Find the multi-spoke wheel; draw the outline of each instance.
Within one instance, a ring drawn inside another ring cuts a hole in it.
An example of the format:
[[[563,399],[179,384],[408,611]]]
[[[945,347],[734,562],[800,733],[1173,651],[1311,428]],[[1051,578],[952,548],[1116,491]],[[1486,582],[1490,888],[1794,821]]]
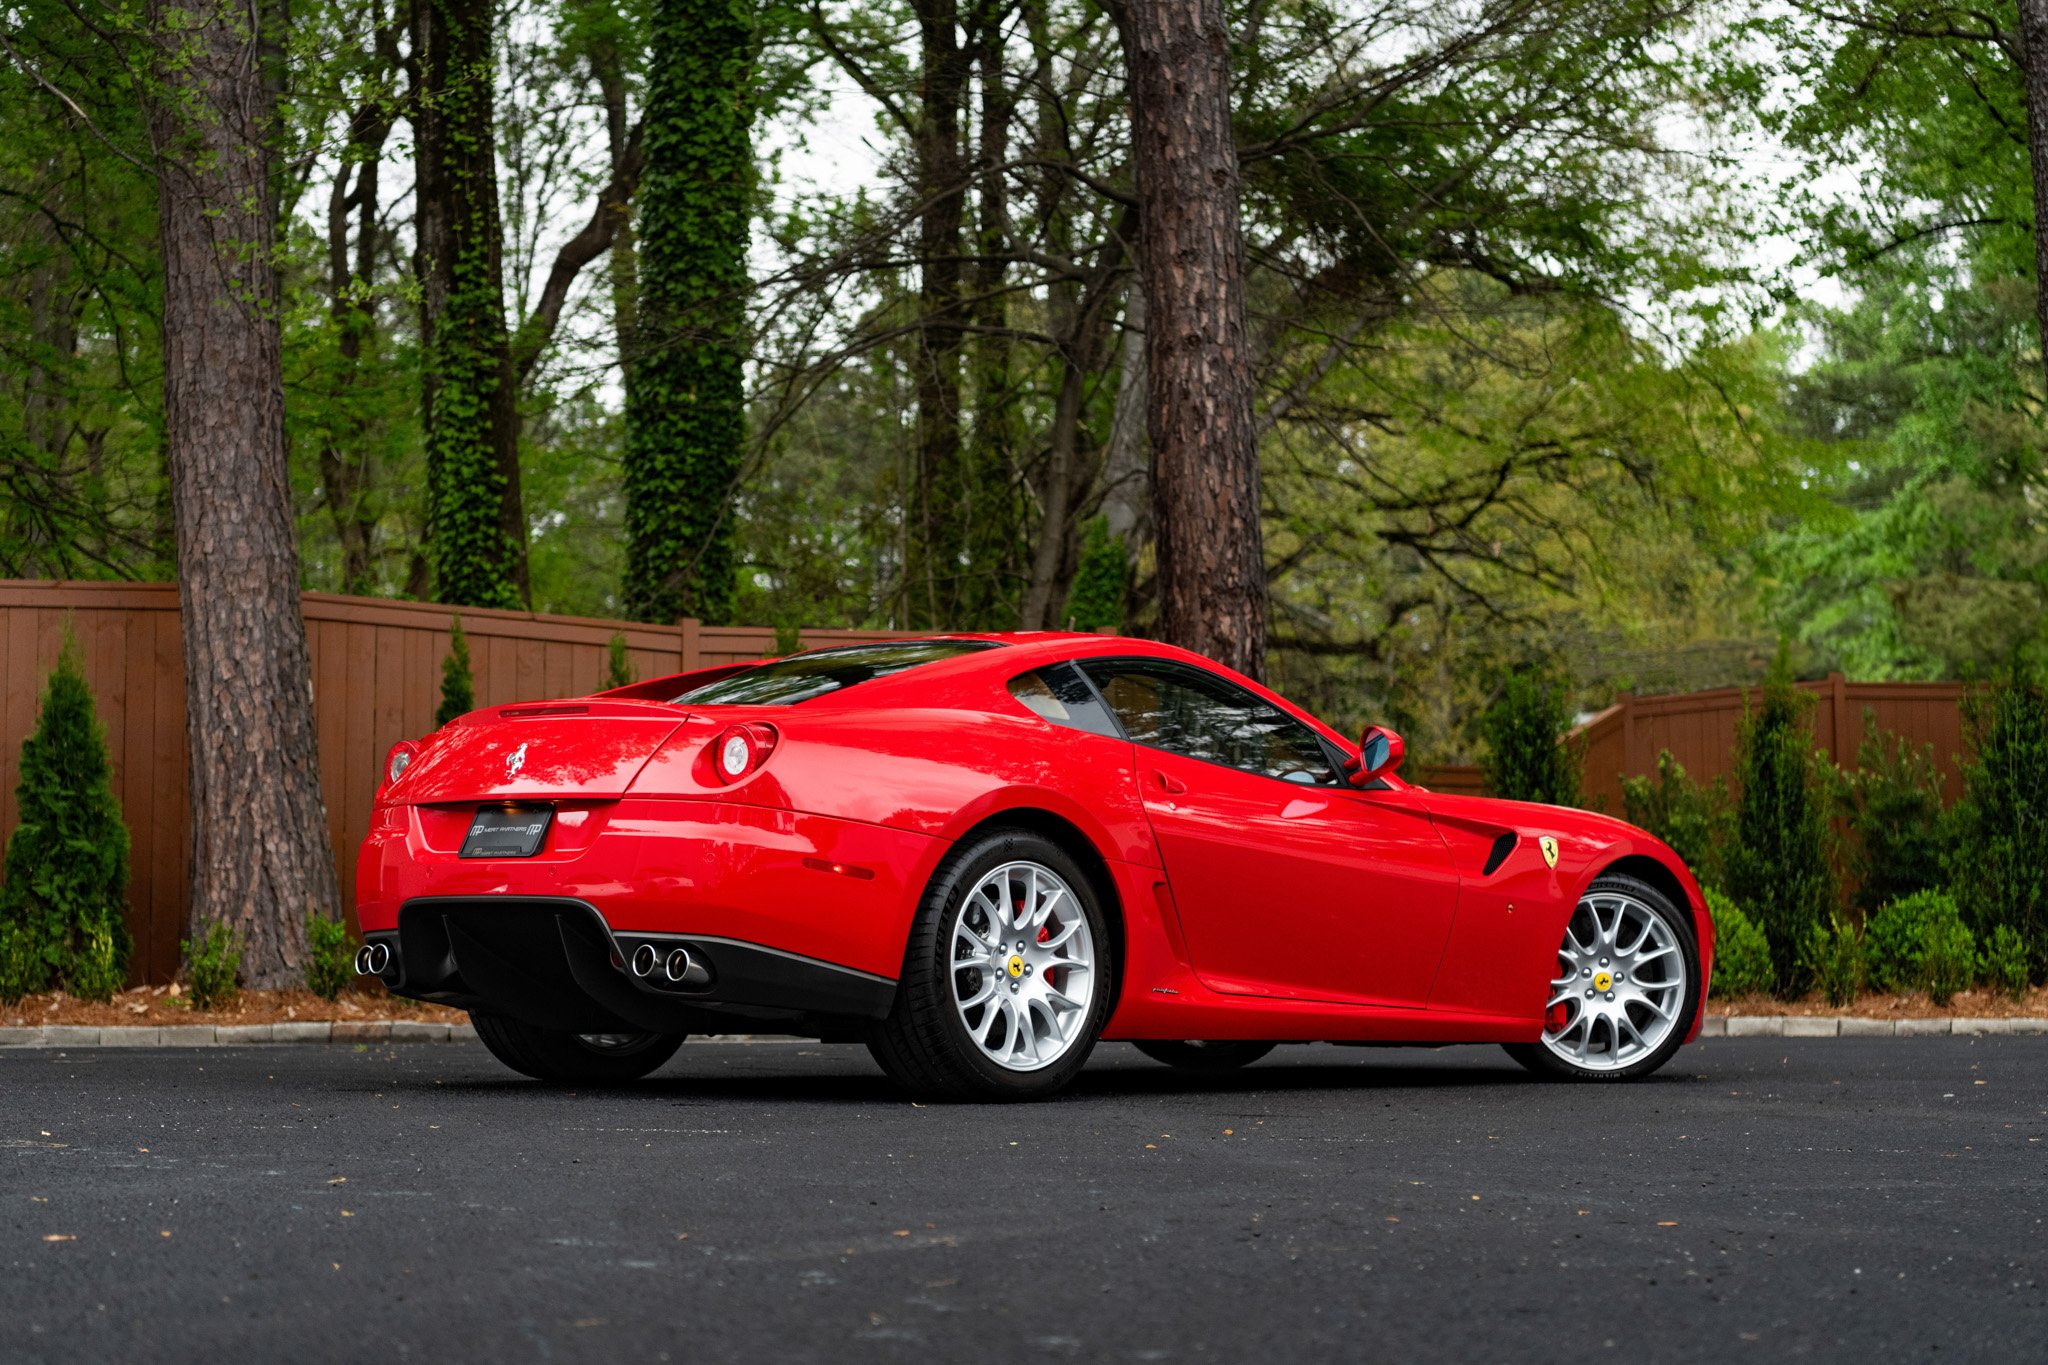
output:
[[[954,852],[929,886],[914,924],[892,1014],[872,1033],[870,1049],[887,1072],[918,1093],[948,1098],[1023,1098],[1046,1094],[1066,1083],[1087,1059],[1106,1017],[1108,996],[1107,934],[1092,882],[1063,848],[1035,834],[1005,829],[980,837]]]
[[[526,1075],[559,1084],[617,1084],[642,1079],[669,1060],[685,1040],[685,1035],[640,1033],[583,1034],[545,1029],[508,1016],[472,1011],[471,1017],[480,1039],[501,1062]]]
[[[1540,1042],[1511,1046],[1508,1050],[1533,1071],[1581,1079],[1624,1079],[1648,1074],[1662,1065],[1681,1045],[1698,1003],[1698,952],[1689,920],[1657,889],[1627,876],[1605,876],[1592,883],[1566,924],[1546,1005]]]

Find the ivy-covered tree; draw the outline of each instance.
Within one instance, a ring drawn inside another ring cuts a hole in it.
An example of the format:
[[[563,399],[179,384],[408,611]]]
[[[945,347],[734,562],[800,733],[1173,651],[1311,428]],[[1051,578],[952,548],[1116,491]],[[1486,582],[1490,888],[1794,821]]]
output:
[[[626,608],[635,619],[666,622],[686,616],[722,623],[732,616],[735,591],[733,506],[746,433],[742,373],[751,197],[754,183],[751,72],[758,45],[752,0],[655,0],[644,133],[647,165],[640,185],[638,341],[628,366],[625,458]]]
[[[1111,534],[1106,517],[1099,516],[1089,521],[1083,533],[1079,563],[1075,572],[1062,626],[1069,629],[1115,633],[1122,629],[1126,603],[1128,568],[1124,537]]]
[[[130,840],[111,783],[110,762],[75,640],[68,637],[42,696],[38,726],[22,746],[17,801],[20,820],[8,842],[0,891],[0,999],[13,1000],[28,992],[59,988],[86,999],[105,1000],[122,987],[131,944],[124,921]]]
[[[523,514],[519,487],[517,384],[503,300],[503,233],[500,219],[494,127],[494,0],[422,0],[416,8],[413,39],[419,86],[414,111],[417,167],[417,251],[424,360],[423,409],[427,484],[427,549],[436,600],[460,605],[518,608],[528,596]]]

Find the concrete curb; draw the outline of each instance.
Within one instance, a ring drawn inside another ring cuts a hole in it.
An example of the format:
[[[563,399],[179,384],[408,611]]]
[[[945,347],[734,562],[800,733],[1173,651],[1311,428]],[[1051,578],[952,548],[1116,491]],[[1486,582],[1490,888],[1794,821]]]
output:
[[[1947,1018],[1886,1020],[1848,1017],[1781,1016],[1713,1016],[1703,1022],[1700,1037],[1781,1037],[1794,1038],[2031,1035],[2048,1033],[2048,1018]]]
[[[0,1048],[113,1048],[196,1047],[307,1044],[436,1043],[477,1041],[474,1027],[406,1021],[345,1021],[332,1023],[285,1023],[258,1025],[72,1026],[0,1027]],[[1847,1017],[1776,1016],[1711,1016],[1704,1021],[1699,1036],[1797,1038],[2040,1035],[2048,1032],[2048,1018],[1949,1018],[1884,1020]],[[775,1042],[796,1041],[779,1034],[726,1035],[701,1041]]]

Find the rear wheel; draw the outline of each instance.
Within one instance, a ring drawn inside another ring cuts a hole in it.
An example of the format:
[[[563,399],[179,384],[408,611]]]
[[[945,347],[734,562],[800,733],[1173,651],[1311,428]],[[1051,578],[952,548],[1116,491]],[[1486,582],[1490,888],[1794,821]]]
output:
[[[470,1014],[480,1039],[497,1059],[524,1075],[553,1083],[595,1085],[625,1083],[642,1079],[670,1060],[687,1035],[650,1033],[578,1034],[541,1028],[509,1016],[474,1012]]]
[[[1680,1048],[1699,1004],[1700,978],[1697,947],[1691,921],[1658,889],[1631,877],[1610,874],[1595,880],[1577,905],[1564,931],[1546,1005],[1543,1035],[1538,1043],[1508,1045],[1507,1052],[1537,1074],[1572,1080],[1617,1081],[1648,1075],[1662,1066]]]
[[[999,829],[961,845],[936,872],[917,911],[892,1011],[870,1034],[869,1049],[889,1076],[917,1094],[944,1099],[1014,1100],[1042,1097],[1061,1089],[1084,1066],[1107,1017],[1111,987],[1111,937],[1089,877],[1063,848],[1039,834]]]
[[[1237,1070],[1262,1058],[1273,1050],[1275,1044],[1262,1042],[1189,1040],[1185,1041],[1139,1041],[1133,1045],[1146,1056],[1177,1069],[1203,1073],[1219,1073]]]

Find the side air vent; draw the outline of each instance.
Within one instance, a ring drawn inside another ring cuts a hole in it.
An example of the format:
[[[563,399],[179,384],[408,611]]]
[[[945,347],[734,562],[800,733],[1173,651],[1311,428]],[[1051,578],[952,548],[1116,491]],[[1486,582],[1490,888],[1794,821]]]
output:
[[[1514,832],[1506,832],[1497,837],[1493,844],[1482,870],[1482,876],[1490,876],[1499,868],[1517,845],[1518,839]]]

